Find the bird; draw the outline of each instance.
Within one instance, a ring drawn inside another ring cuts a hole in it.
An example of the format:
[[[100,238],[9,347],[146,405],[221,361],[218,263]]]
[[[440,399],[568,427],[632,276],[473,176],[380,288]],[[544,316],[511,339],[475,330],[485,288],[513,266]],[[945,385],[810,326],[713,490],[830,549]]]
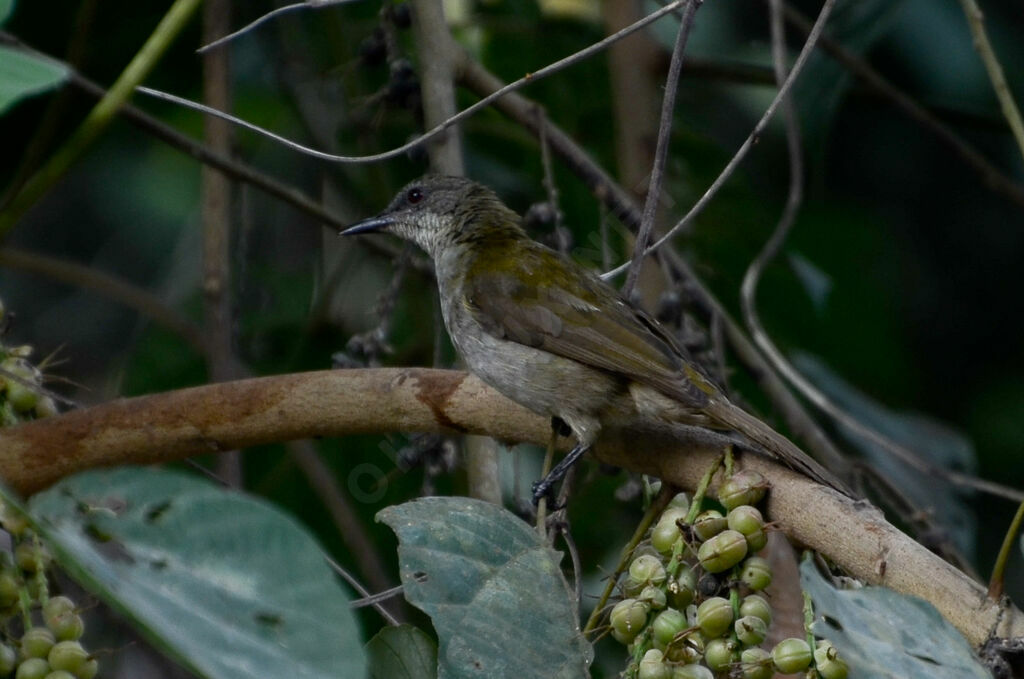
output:
[[[764,422],[732,403],[663,325],[624,298],[619,291],[573,259],[532,239],[523,227],[521,217],[486,186],[463,177],[428,175],[406,184],[380,214],[355,223],[340,233],[346,236],[378,232],[392,234],[419,245],[433,260],[444,323],[453,343],[471,373],[509,399],[551,420],[555,430],[568,429],[577,442],[558,466],[533,486],[535,504],[598,440],[604,428],[642,422],[690,425],[739,433],[787,465],[818,482],[845,492],[842,482]]]

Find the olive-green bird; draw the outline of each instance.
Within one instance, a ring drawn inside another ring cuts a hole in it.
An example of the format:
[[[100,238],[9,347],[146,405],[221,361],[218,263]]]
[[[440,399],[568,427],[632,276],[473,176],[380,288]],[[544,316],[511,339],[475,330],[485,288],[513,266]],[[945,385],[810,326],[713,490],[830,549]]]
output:
[[[604,425],[628,426],[639,421],[688,424],[741,433],[796,470],[824,484],[841,489],[843,484],[784,437],[730,402],[715,385],[698,370],[689,355],[657,321],[628,303],[616,290],[571,259],[531,239],[521,225],[521,219],[488,188],[464,178],[428,175],[405,186],[381,215],[360,222],[343,231],[343,235],[385,231],[414,242],[433,257],[444,320],[453,342],[472,373],[507,397],[532,411],[562,421],[574,434],[578,443],[550,475],[533,487],[536,501],[596,442]]]

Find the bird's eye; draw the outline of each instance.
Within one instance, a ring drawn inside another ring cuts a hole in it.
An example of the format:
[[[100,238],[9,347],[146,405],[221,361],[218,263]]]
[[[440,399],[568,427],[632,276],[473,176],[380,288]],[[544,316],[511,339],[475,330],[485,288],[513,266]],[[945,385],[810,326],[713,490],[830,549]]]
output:
[[[424,195],[423,191],[419,188],[413,188],[408,191],[406,198],[408,203],[413,204],[417,204],[423,199]]]

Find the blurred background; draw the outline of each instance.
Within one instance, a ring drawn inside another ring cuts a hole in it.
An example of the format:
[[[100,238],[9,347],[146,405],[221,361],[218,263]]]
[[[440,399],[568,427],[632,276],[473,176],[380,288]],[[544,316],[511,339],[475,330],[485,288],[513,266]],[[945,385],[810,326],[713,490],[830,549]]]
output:
[[[805,198],[791,236],[761,283],[758,306],[769,334],[812,380],[851,413],[936,463],[1024,489],[1024,284],[1024,165],[971,39],[962,9],[956,2],[841,0],[825,33],[981,154],[1004,179],[988,180],[938,135],[822,53],[813,57],[795,90],[807,172]],[[7,337],[59,358],[50,387],[83,405],[208,382],[212,374],[190,336],[203,324],[201,164],[123,118],[114,123],[71,170],[6,236],[0,251],[0,298],[14,315]],[[396,266],[397,242],[343,243],[316,218],[237,180],[230,192],[230,343],[241,374],[274,374],[344,365],[453,365],[454,353],[438,322],[435,291],[413,252]],[[234,114],[322,151],[352,155],[374,153],[402,144],[422,129],[416,60],[406,7],[367,1],[285,14],[227,44]],[[338,528],[285,445],[245,452],[244,485],[300,516],[355,575],[395,583],[394,537],[371,520],[377,510],[419,494],[466,492],[454,441],[397,434],[315,442],[349,500],[355,527]],[[744,139],[774,95],[766,2],[742,0],[700,7],[683,68],[661,212],[673,224],[707,188]],[[604,52],[522,91],[641,201],[648,171],[629,152],[649,153],[677,19],[668,18],[643,35],[614,64]],[[770,235],[785,204],[789,173],[782,127],[776,120],[723,190],[675,246],[733,315],[739,319],[739,286],[748,265]],[[508,82],[599,40],[616,20],[616,7],[587,0],[482,0],[445,6],[456,37],[475,59]],[[72,63],[80,74],[104,87],[111,84],[167,11],[163,2],[20,2],[2,29],[37,50]],[[322,162],[242,130],[229,139],[232,156],[322,204],[343,223],[377,213],[403,183],[427,170],[424,152],[360,166]],[[1015,507],[1013,503],[923,477],[822,420],[846,451],[870,463],[934,522],[927,540],[951,543],[985,580]],[[546,200],[540,148],[534,136],[495,110],[485,110],[460,126],[468,175],[491,186],[520,213]],[[70,86],[20,102],[0,118],[0,185],[6,190],[57,148],[96,101],[80,87]],[[555,157],[553,165],[564,227],[539,219],[531,226],[535,237],[567,248],[588,265],[618,264],[630,249],[626,229],[598,205],[582,181]],[[638,501],[622,501],[626,476],[589,472],[570,510],[576,540],[593,582],[613,560],[640,513]],[[1024,93],[1024,8],[1016,2],[983,1],[987,30],[1018,101]],[[195,101],[203,97],[200,23],[194,20],[145,83]],[[197,140],[202,138],[201,114],[136,94],[132,102],[148,115]],[[539,465],[536,452],[501,453],[507,497],[527,488]],[[133,308],[92,287],[72,263],[156,296]],[[730,386],[767,411],[751,380],[728,354]],[[232,6],[230,25],[239,28],[274,8],[255,0]],[[621,95],[622,76],[653,83],[653,106]],[[1016,549],[1007,590],[1020,603],[1024,592],[1020,549]],[[347,529],[364,534],[374,557],[353,553]],[[804,35],[789,24],[790,64]],[[802,0],[791,7],[813,19],[819,6]],[[479,97],[460,87],[460,108]]]

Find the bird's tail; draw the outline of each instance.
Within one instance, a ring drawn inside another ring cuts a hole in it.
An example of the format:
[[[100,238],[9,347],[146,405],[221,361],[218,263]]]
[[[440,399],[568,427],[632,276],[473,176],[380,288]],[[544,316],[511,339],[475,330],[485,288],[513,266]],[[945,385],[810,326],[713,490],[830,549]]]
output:
[[[790,468],[820,483],[852,496],[852,491],[836,476],[801,450],[788,439],[760,420],[725,399],[717,398],[703,408],[704,412],[713,419],[726,425],[748,438]]]

